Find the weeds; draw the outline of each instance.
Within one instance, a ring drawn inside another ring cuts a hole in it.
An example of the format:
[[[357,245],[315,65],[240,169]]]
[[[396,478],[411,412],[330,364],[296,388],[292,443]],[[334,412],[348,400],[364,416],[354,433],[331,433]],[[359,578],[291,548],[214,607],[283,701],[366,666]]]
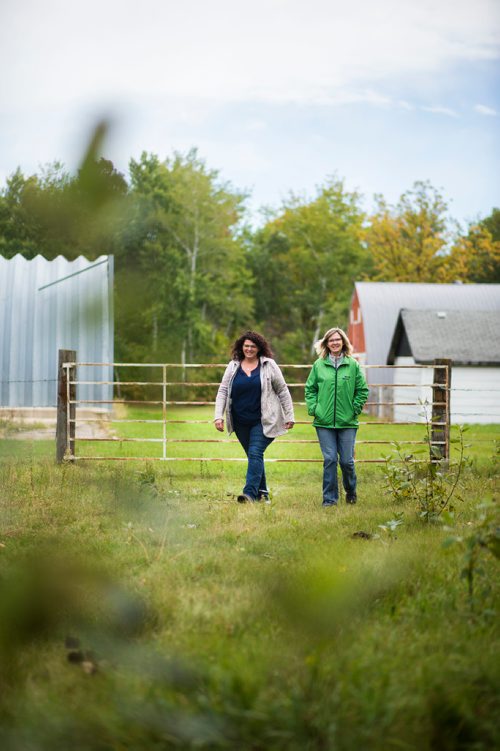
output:
[[[378,526],[388,535],[391,542],[397,539],[397,535],[396,533],[399,527],[404,524],[403,512],[399,512],[401,513],[396,514],[394,518]]]
[[[458,438],[450,440],[450,444],[458,445],[458,457],[455,462],[442,460],[438,448],[430,443],[429,424],[428,426],[427,441],[430,447],[416,450],[411,455],[405,452],[401,444],[393,442],[394,450],[392,455],[385,457],[384,475],[385,487],[389,489],[395,501],[402,505],[410,505],[415,508],[419,517],[427,522],[436,521],[445,510],[453,511],[452,498],[460,498],[457,492],[462,474],[468,463],[465,453],[464,433],[466,429],[460,426]],[[429,459],[417,459],[425,452],[429,452]]]
[[[157,482],[157,475],[155,469],[150,462],[145,462],[143,467],[139,470],[136,473],[138,483],[141,488],[146,490],[153,496],[157,496],[159,493]]]
[[[498,504],[494,502],[483,502],[477,508],[477,517],[472,526],[472,532],[465,536],[456,533],[446,539],[443,544],[445,548],[456,544],[463,550],[463,566],[461,570],[461,577],[467,582],[468,599],[471,611],[474,612],[478,603],[477,590],[476,584],[479,578],[485,577],[485,558],[489,553],[496,561],[500,560],[500,515]],[[454,526],[455,519],[453,514],[449,514],[445,517],[446,529],[450,531],[455,531]],[[490,588],[486,586],[483,592],[484,596],[489,594]]]
[[[23,420],[18,420],[13,417],[9,419],[1,417],[0,420],[0,436],[4,439],[16,434],[21,434],[28,431],[41,430],[47,430],[47,425],[41,421],[33,422],[26,422]]]

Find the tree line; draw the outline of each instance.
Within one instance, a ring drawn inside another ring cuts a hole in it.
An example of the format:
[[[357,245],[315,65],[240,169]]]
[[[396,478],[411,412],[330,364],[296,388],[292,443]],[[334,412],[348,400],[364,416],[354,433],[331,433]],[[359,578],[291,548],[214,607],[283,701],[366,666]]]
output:
[[[355,280],[415,282],[500,282],[500,209],[463,230],[450,216],[444,197],[428,182],[417,182],[392,206],[380,195],[371,214],[362,210],[363,196],[347,189],[343,180],[335,176],[326,179],[311,198],[290,194],[277,209],[267,211],[261,227],[251,228],[245,205],[246,196],[222,180],[218,172],[210,169],[194,150],[163,159],[144,152],[139,160],[131,159],[127,177],[91,149],[77,173],[72,175],[56,162],[27,177],[17,168],[0,191],[0,254],[9,258],[19,253],[28,259],[40,254],[49,259],[62,255],[69,259],[82,255],[92,259],[104,254],[115,255],[115,357],[133,362],[164,361],[204,362],[225,360],[231,341],[246,327],[264,331],[280,360],[310,362],[314,340],[331,324],[345,327]]]

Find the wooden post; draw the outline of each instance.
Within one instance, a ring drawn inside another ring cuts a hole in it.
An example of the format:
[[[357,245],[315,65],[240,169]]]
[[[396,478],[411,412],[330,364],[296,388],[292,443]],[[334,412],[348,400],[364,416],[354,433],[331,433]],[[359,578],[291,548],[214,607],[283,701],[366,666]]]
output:
[[[70,403],[76,400],[76,386],[69,383],[76,380],[76,367],[64,368],[63,363],[76,363],[76,351],[68,350],[59,350],[58,357],[58,380],[57,403],[56,444],[56,459],[58,464],[75,456],[75,425],[76,405]]]
[[[448,460],[450,453],[449,449],[450,433],[450,404],[451,370],[452,361],[448,359],[436,359],[433,366],[447,366],[445,367],[435,367],[433,371],[433,384],[432,399],[433,403],[432,412],[431,437],[431,460],[438,458]]]

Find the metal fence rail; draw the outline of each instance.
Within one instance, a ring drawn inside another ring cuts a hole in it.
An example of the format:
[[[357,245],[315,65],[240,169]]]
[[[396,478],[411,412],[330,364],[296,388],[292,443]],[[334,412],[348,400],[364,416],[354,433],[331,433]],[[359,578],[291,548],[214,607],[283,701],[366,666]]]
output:
[[[246,461],[246,457],[181,457],[167,455],[168,444],[238,444],[236,440],[224,438],[169,438],[167,428],[168,424],[212,424],[211,420],[176,419],[169,417],[168,406],[207,406],[216,404],[213,400],[169,399],[169,389],[187,387],[194,389],[218,387],[219,381],[205,381],[171,380],[167,378],[167,369],[180,369],[184,372],[196,369],[225,369],[228,363],[190,364],[168,363],[108,363],[78,362],[75,351],[59,350],[58,405],[56,439],[56,453],[58,462],[83,460],[102,461],[219,461]],[[431,456],[437,452],[443,459],[449,456],[449,433],[450,417],[449,402],[451,365],[448,361],[440,360],[431,365],[367,365],[365,369],[390,369],[433,370],[432,382],[428,384],[370,384],[370,388],[382,386],[386,388],[432,388],[432,398],[425,403],[426,408],[432,408],[430,446]],[[97,405],[136,405],[161,407],[162,419],[126,418],[112,419],[113,424],[148,424],[161,426],[162,437],[79,437],[76,432],[77,425],[83,423],[102,422],[99,418],[78,418],[76,409],[80,406]],[[75,448],[76,443],[126,443],[161,444],[161,456],[103,456],[77,455]],[[111,400],[77,399],[77,386],[98,385],[111,385],[118,390],[125,386],[161,388],[157,399],[134,399],[118,398]],[[80,370],[98,365],[116,368],[161,369],[161,380],[114,380],[97,382],[76,378]],[[386,405],[423,407],[421,402],[379,401],[368,401],[365,406],[377,406]],[[266,462],[320,463],[323,459],[295,458],[266,458]],[[317,444],[317,439],[302,439],[288,438],[280,445],[293,444]],[[379,440],[358,440],[356,445],[389,445],[391,441]],[[310,364],[283,364],[281,369],[310,370]],[[387,425],[389,421],[361,421],[360,425]],[[386,461],[382,458],[370,459],[357,459],[358,463],[378,463]],[[404,420],[393,424],[402,425],[422,425],[421,421]],[[404,441],[405,445],[428,445],[428,441]],[[288,383],[290,388],[304,388],[304,382]],[[310,421],[299,421],[297,425],[311,425]],[[294,405],[303,406],[306,402],[294,400]]]

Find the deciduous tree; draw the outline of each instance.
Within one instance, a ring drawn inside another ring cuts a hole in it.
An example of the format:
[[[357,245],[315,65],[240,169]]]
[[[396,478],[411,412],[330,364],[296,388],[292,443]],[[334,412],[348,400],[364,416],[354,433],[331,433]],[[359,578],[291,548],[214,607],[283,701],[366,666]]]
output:
[[[448,263],[449,269],[454,278],[462,281],[478,283],[500,283],[500,240],[494,240],[491,233],[483,222],[469,227],[467,235],[458,237],[451,251]]]
[[[403,194],[396,206],[390,206],[381,195],[377,197],[377,210],[370,219],[366,234],[366,240],[373,260],[374,270],[373,280],[404,282],[441,282],[448,281],[447,257],[452,240],[452,231],[447,213],[447,206],[439,192],[427,182],[416,182],[412,189]]]
[[[251,317],[253,304],[251,291],[252,283],[243,245],[239,237],[239,226],[243,210],[243,196],[219,181],[218,173],[208,169],[194,150],[185,155],[178,154],[162,162],[154,155],[143,154],[140,160],[130,163],[131,188],[135,203],[133,220],[139,228],[138,247],[140,271],[148,278],[149,296],[142,304],[142,313],[150,319],[153,342],[172,351],[184,361],[198,360],[227,349],[228,338]]]
[[[128,188],[124,177],[116,171],[110,161],[100,158],[96,160],[88,160],[75,176],[71,177],[60,163],[56,162],[45,167],[38,174],[25,177],[19,168],[7,179],[5,188],[0,191],[0,253],[5,257],[9,258],[19,253],[30,259],[39,254],[49,259],[62,255],[70,259],[82,254],[89,258],[116,252],[115,243],[120,225],[125,219],[124,203]]]
[[[362,243],[362,226],[364,217],[358,193],[346,191],[343,181],[333,178],[317,190],[316,198],[310,200],[292,195],[256,235],[250,257],[255,280],[255,294],[256,316],[262,326],[273,338],[277,350],[286,358],[309,360],[312,352],[312,345],[324,329],[337,324],[346,326],[348,308],[354,281],[369,271],[370,259]]]

